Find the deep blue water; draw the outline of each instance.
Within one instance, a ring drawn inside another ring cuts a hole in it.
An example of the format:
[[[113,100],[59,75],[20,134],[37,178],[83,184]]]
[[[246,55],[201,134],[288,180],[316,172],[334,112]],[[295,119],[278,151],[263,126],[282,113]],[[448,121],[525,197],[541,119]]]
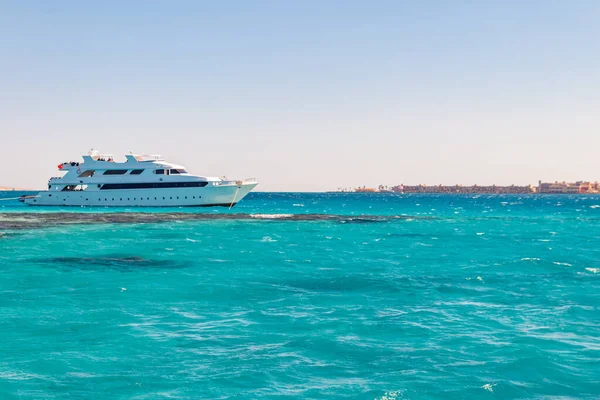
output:
[[[30,208],[12,200],[0,202],[0,223],[28,211],[30,219],[49,212],[129,212],[246,213],[255,215],[253,220],[176,221],[153,223],[51,225],[36,229],[0,228],[0,398],[88,399],[307,398],[397,399],[450,398],[600,398],[600,196],[511,196],[320,194],[281,194],[253,193],[233,209],[84,209]],[[313,214],[405,216],[380,220],[288,221],[260,217],[262,214]]]

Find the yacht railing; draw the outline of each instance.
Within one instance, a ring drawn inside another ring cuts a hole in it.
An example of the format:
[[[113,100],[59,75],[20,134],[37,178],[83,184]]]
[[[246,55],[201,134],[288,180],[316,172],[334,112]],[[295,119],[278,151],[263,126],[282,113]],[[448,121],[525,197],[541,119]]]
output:
[[[248,179],[240,180],[226,180],[216,181],[212,182],[213,186],[230,186],[248,184],[257,183],[257,182],[256,178],[246,178]]]
[[[139,162],[143,162],[160,161],[164,161],[164,158],[160,155],[134,155],[134,158]]]

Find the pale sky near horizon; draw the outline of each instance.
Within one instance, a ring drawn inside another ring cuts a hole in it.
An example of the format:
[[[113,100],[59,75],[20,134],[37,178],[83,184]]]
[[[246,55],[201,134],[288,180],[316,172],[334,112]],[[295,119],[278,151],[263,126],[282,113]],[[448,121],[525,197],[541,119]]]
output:
[[[92,147],[120,158],[127,152],[158,153],[196,173],[236,178],[257,177],[261,184],[256,190],[317,191],[346,187],[404,184],[535,184],[539,180],[600,180],[600,1],[285,1],[0,1],[0,156],[4,166],[0,173],[0,186],[43,188],[59,162],[75,159]]]

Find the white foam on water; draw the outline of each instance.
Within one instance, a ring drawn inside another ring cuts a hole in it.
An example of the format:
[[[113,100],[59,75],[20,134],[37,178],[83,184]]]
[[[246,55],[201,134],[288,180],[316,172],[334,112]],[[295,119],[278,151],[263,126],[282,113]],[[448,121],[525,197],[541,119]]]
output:
[[[600,268],[586,268],[587,271],[597,274],[598,273],[600,273]]]
[[[304,207],[304,204],[293,204],[294,207]]]
[[[375,400],[396,400],[401,398],[401,392],[397,391],[392,391],[385,393],[383,396],[375,398]]]
[[[288,218],[293,217],[293,214],[250,214],[251,219],[252,218],[261,219],[277,219]]]
[[[484,384],[481,388],[490,392],[493,393],[493,387],[496,385],[494,384]]]
[[[567,266],[571,267],[572,265],[572,264],[561,262],[553,262],[553,264],[563,266]]]
[[[269,236],[264,236],[261,240],[261,242],[276,242],[278,241],[274,239]]]
[[[477,236],[481,236],[485,234],[484,232],[477,232],[476,234]]]
[[[597,208],[600,208],[600,205],[592,205],[588,207],[593,209]]]
[[[526,258],[521,258],[521,261],[540,261],[540,258],[534,258],[524,257]]]

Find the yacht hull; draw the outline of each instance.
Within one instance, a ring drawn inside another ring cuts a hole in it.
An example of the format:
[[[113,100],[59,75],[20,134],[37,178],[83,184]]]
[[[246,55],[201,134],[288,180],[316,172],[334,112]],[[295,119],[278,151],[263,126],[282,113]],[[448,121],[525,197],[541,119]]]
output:
[[[211,185],[203,187],[195,187],[148,189],[87,190],[77,191],[43,191],[32,197],[23,199],[24,203],[33,206],[67,206],[116,207],[191,207],[232,206],[244,198],[258,183],[255,182],[236,185]]]

